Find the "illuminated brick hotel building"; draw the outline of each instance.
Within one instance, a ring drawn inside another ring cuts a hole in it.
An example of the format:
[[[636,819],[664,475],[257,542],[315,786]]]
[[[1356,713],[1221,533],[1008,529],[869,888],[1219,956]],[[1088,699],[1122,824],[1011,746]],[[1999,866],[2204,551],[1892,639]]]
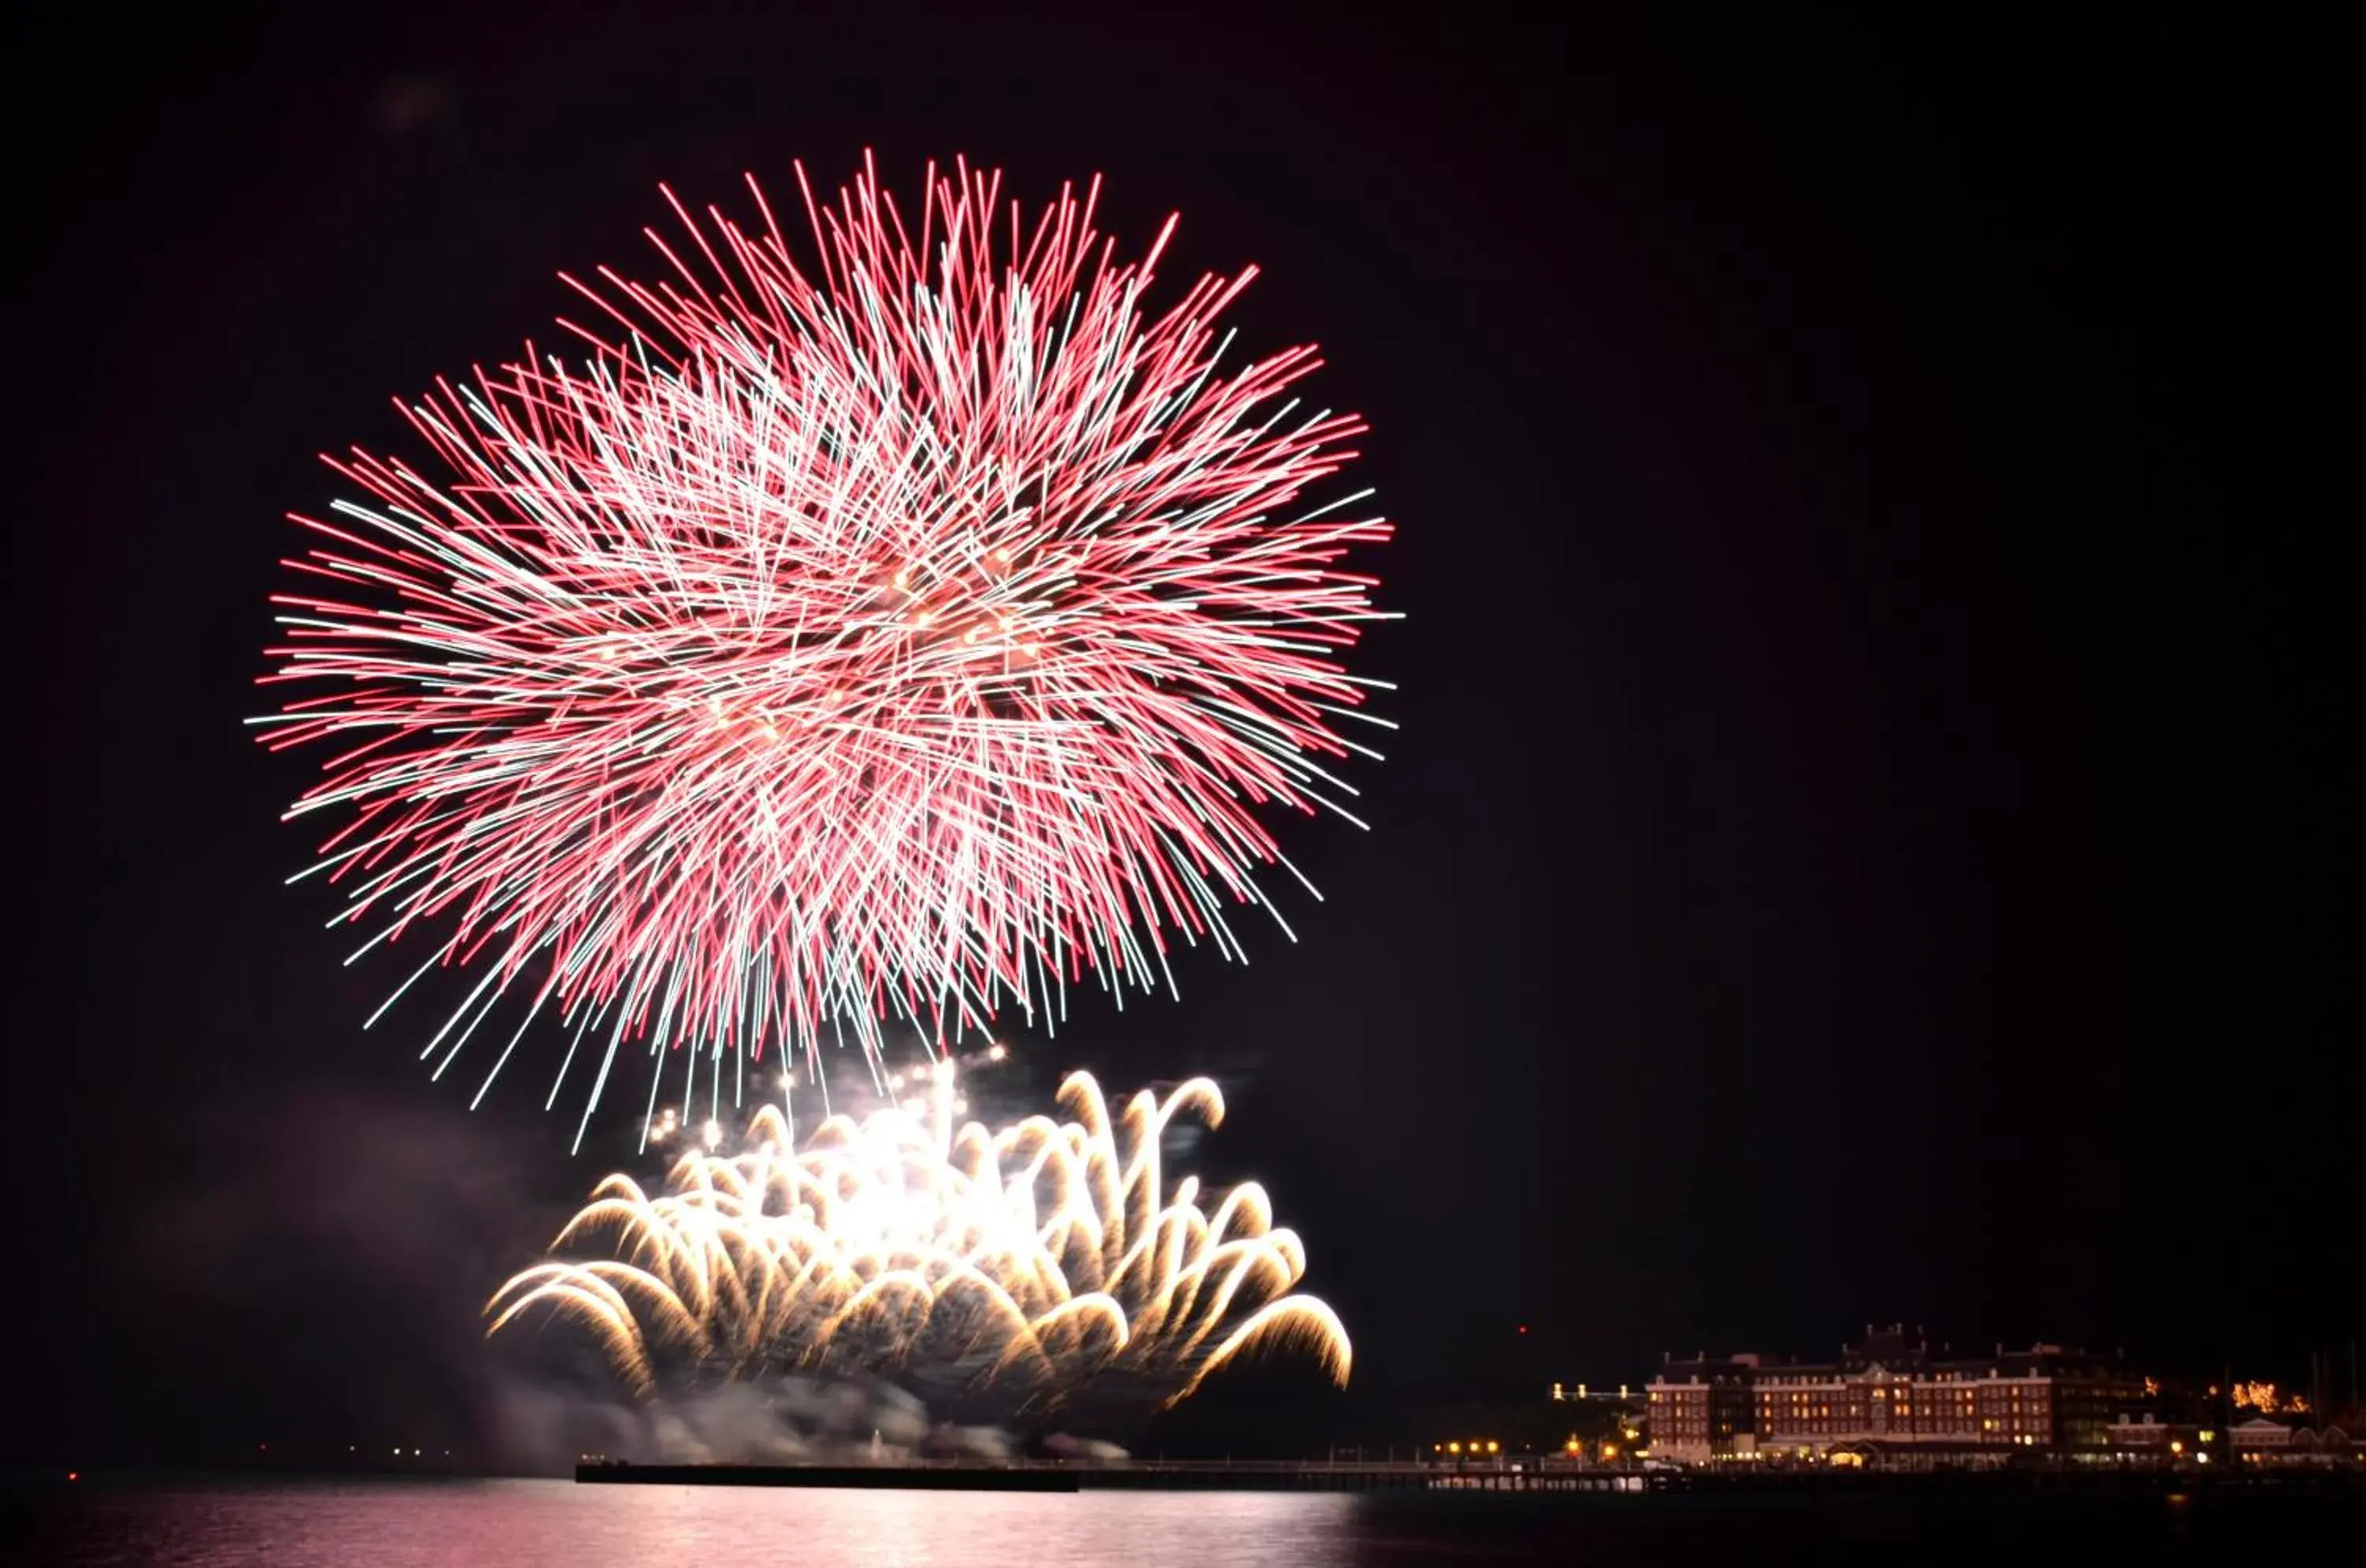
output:
[[[1777,1362],[1752,1354],[1668,1361],[1648,1389],[1651,1458],[1683,1463],[1760,1458],[1841,1458],[1864,1462],[2000,1462],[2017,1455],[2097,1456],[2108,1450],[2114,1411],[2143,1393],[2143,1382],[2118,1360],[2043,1344],[2026,1349],[1967,1358],[1898,1328],[1867,1335],[1830,1363]]]

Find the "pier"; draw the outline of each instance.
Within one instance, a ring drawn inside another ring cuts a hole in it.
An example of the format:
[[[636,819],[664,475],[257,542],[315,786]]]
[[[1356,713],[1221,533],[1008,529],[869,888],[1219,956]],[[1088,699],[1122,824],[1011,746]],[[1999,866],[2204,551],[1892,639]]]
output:
[[[1110,1463],[1038,1461],[760,1465],[587,1463],[576,1467],[576,1482],[590,1484],[679,1484],[1044,1492],[1187,1490],[1330,1492],[1419,1491],[1511,1493],[1640,1493],[1666,1477],[1640,1472],[1603,1469],[1500,1467],[1465,1470],[1418,1462],[1343,1461],[1200,1461],[1152,1460]]]
[[[1818,1494],[2177,1494],[2233,1492],[2366,1491],[2366,1476],[2355,1471],[2203,1474],[2102,1467],[1905,1472],[1820,1470],[1656,1469],[1527,1463],[1463,1468],[1423,1462],[1126,1460],[1118,1461],[951,1460],[848,1464],[636,1464],[619,1461],[586,1462],[575,1468],[578,1483],[992,1491],[1071,1494],[1090,1491],[1257,1491],[1562,1496],[1713,1493],[1723,1495]]]

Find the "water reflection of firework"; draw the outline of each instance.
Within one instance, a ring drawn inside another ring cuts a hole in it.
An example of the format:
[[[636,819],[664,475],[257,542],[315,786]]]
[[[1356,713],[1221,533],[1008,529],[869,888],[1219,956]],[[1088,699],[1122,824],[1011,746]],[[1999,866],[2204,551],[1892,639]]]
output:
[[[1305,1251],[1293,1231],[1276,1227],[1264,1189],[1243,1183],[1205,1209],[1196,1176],[1166,1190],[1159,1145],[1169,1122],[1187,1111],[1216,1126],[1224,1106],[1213,1081],[1193,1078],[1164,1097],[1138,1091],[1113,1120],[1098,1084],[1087,1073],[1069,1076],[1057,1097],[1069,1121],[1034,1115],[999,1131],[960,1122],[951,1062],[932,1069],[921,1096],[862,1119],[830,1115],[799,1148],[781,1110],[759,1111],[736,1155],[686,1151],[655,1197],[622,1173],[607,1177],[553,1243],[557,1253],[604,1237],[609,1257],[546,1262],[513,1277],[487,1306],[496,1331],[539,1303],[593,1325],[619,1372],[647,1391],[670,1356],[741,1380],[796,1367],[918,1372],[1033,1402],[1057,1401],[1091,1384],[1152,1389],[1170,1403],[1189,1394],[1209,1373],[1253,1348],[1306,1347],[1344,1384],[1351,1348],[1335,1314],[1316,1297],[1290,1293],[1305,1273]]]

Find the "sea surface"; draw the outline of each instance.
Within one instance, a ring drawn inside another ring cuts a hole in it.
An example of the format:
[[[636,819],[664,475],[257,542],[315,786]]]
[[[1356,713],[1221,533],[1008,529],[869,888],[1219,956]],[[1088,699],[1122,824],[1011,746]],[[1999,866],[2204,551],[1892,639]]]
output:
[[[2358,1495],[2282,1496],[1598,1496],[1579,1498],[1225,1493],[1029,1495],[576,1485],[569,1481],[298,1481],[114,1483],[88,1477],[80,1483],[15,1484],[0,1492],[0,1562],[178,1568],[362,1564],[398,1568],[574,1568],[622,1564],[901,1568],[1076,1563],[1122,1568],[1335,1568],[1369,1564],[1614,1564],[1626,1568],[1806,1562],[1906,1568],[1977,1563],[1990,1568],[2357,1560],[2366,1510]]]

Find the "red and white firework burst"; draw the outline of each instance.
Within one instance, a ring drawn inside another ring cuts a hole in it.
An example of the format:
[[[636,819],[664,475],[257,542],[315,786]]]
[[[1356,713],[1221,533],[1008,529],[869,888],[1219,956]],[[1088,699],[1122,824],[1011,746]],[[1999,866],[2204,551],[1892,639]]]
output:
[[[574,363],[537,354],[403,409],[435,463],[355,455],[331,464],[368,495],[314,521],[269,681],[302,688],[265,726],[268,744],[337,747],[292,814],[346,813],[318,863],[379,942],[431,929],[427,964],[480,965],[477,987],[428,1049],[450,1057],[510,991],[553,1009],[600,1062],[595,1100],[621,1049],[722,1062],[852,1036],[874,1054],[885,1021],[908,1019],[934,1040],[982,1024],[1004,1000],[1057,1015],[1068,983],[1153,984],[1174,935],[1237,950],[1225,910],[1264,900],[1252,872],[1282,860],[1258,809],[1335,807],[1347,788],[1329,768],[1369,686],[1338,662],[1373,611],[1370,577],[1342,570],[1342,556],[1390,529],[1303,497],[1339,470],[1362,423],[1288,395],[1319,362],[1310,346],[1225,369],[1215,321],[1254,274],[1202,277],[1155,316],[1144,301],[1173,219],[1142,262],[1123,265],[1092,227],[1098,183],[1025,220],[991,175],[961,166],[929,186],[912,227],[868,170],[825,207],[798,175],[820,259],[802,269],[752,181],[760,225],[686,213],[663,281],[575,284],[602,312]]]

